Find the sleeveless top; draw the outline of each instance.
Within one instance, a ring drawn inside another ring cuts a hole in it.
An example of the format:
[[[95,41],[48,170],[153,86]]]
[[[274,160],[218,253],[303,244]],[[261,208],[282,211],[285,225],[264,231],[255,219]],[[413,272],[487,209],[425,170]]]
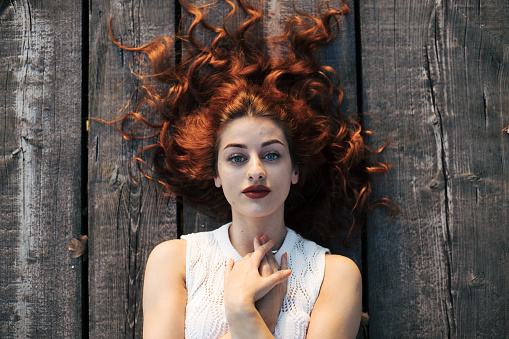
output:
[[[224,288],[224,271],[227,261],[231,258],[235,261],[242,259],[230,242],[228,231],[231,222],[213,231],[185,235],[180,238],[187,240],[186,263],[186,277],[187,301],[185,320],[185,337],[189,339],[208,338],[219,338],[229,331],[223,300]],[[277,322],[274,334],[274,338],[305,338],[312,309],[320,291],[325,269],[325,255],[329,250],[303,238],[291,229],[287,228],[287,234],[281,247],[275,255],[277,262],[281,265],[281,257],[286,251],[288,255],[288,267],[293,271],[287,282],[287,290]]]

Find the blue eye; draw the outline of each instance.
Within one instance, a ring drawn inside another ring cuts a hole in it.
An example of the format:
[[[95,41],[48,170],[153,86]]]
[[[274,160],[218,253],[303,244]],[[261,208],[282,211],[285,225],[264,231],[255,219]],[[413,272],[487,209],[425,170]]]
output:
[[[276,160],[281,156],[277,153],[268,153],[265,157],[267,160],[272,161]]]
[[[233,155],[229,157],[228,160],[229,161],[233,163],[240,163],[244,161],[246,159],[241,155]]]

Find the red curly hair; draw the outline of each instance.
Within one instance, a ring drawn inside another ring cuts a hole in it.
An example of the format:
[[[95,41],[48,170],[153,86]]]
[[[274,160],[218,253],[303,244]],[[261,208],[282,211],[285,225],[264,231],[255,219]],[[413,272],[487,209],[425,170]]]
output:
[[[269,117],[278,123],[287,137],[293,164],[299,169],[299,182],[292,186],[285,205],[285,221],[288,226],[309,239],[324,244],[339,227],[346,227],[351,231],[355,225],[355,215],[375,205],[386,205],[384,198],[369,204],[372,174],[386,172],[391,166],[370,160],[372,154],[379,153],[365,145],[363,137],[370,132],[364,131],[358,121],[341,115],[339,109],[344,94],[330,78],[340,78],[333,68],[319,64],[315,53],[338,35],[339,19],[349,11],[343,0],[341,9],[320,9],[317,17],[301,12],[290,18],[280,36],[261,38],[252,33],[262,17],[262,11],[245,0],[236,0],[236,5],[229,0],[225,0],[231,7],[231,12],[225,19],[222,27],[216,27],[207,22],[203,6],[197,7],[181,0],[181,4],[189,14],[181,20],[181,27],[188,25],[188,30],[173,37],[160,37],[143,46],[135,48],[126,47],[117,42],[109,30],[114,43],[120,48],[140,53],[149,60],[153,74],[139,77],[156,79],[159,84],[143,86],[144,92],[132,110],[116,121],[121,121],[120,131],[125,139],[145,138],[127,130],[129,121],[140,122],[153,131],[154,143],[140,150],[136,158],[139,168],[148,178],[155,178],[163,184],[168,195],[177,198],[222,222],[231,218],[231,209],[221,189],[215,187],[213,179],[216,172],[218,138],[227,122],[240,117]],[[244,14],[244,21],[231,33],[226,27],[238,6]],[[197,26],[215,35],[209,45],[201,45],[194,36]],[[273,47],[281,48],[283,57],[271,56],[268,50]],[[176,44],[183,47],[183,54],[175,54],[174,49]],[[175,65],[169,61],[175,58],[180,61]],[[156,114],[158,120],[154,122],[151,112]],[[145,161],[147,153],[151,155],[151,161]]]

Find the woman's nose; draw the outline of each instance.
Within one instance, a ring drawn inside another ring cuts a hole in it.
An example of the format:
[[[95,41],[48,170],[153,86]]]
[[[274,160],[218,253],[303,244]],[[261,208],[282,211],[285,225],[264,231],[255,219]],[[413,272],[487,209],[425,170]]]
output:
[[[258,157],[251,157],[250,162],[248,168],[248,173],[247,173],[250,180],[255,180],[264,179],[266,174],[262,163]]]

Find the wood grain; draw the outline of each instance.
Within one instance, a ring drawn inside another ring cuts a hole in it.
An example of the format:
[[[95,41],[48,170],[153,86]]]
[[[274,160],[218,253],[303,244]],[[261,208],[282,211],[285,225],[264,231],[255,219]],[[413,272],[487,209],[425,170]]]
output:
[[[318,56],[321,63],[332,67],[337,71],[341,79],[340,87],[344,93],[344,97],[341,108],[341,112],[356,117],[358,113],[357,104],[357,79],[355,33],[355,9],[353,1],[347,1],[351,13],[344,16],[341,21],[339,33],[335,40],[328,44],[320,51]],[[318,6],[322,5],[325,10],[323,2],[318,0],[306,1],[307,0],[292,1],[267,0],[265,10],[267,14],[263,20],[265,35],[267,36],[276,35],[281,33],[286,21],[286,18],[296,14],[295,10],[315,15],[318,15]],[[329,247],[333,253],[347,256],[355,261],[361,269],[362,265],[362,254],[361,252],[362,242],[360,238],[360,231],[356,231],[351,237],[349,243],[350,247],[345,247],[343,240],[346,235],[344,232],[338,232],[337,238],[330,242]],[[339,9],[341,5],[341,1],[329,2],[330,7]]]
[[[342,112],[357,114],[357,89],[360,85],[364,126],[376,132],[369,142],[376,147],[393,138],[383,155],[394,168],[375,182],[374,196],[393,198],[404,211],[397,219],[390,221],[382,208],[368,215],[368,241],[344,250],[336,239],[332,252],[347,255],[367,269],[370,333],[373,338],[412,337],[487,337],[502,338],[509,337],[509,135],[500,130],[509,124],[509,30],[507,23],[509,4],[504,0],[459,0],[443,2],[369,0],[359,2],[360,32],[355,32],[355,3],[348,1],[351,13],[342,20],[340,36],[320,54],[323,62],[339,71],[345,96]],[[125,105],[138,83],[128,70],[132,54],[117,49],[108,37],[107,23],[112,14],[114,35],[124,44],[137,47],[160,35],[171,35],[175,30],[175,12],[181,7],[174,1],[149,1],[117,0],[88,2],[90,32],[82,32],[82,3],[74,1],[0,1],[0,156],[0,338],[79,338],[90,329],[90,337],[141,337],[143,273],[148,254],[157,243],[178,236],[176,203],[164,199],[157,183],[142,179],[139,186],[129,180],[128,162],[146,142],[125,143],[111,127],[90,120],[89,140],[82,140],[82,107],[89,107],[89,116],[110,120]],[[88,141],[89,241],[89,323],[82,323],[88,316],[82,314],[81,259],[70,259],[68,248],[71,239],[81,234],[82,160],[82,143]],[[281,31],[284,16],[294,13],[292,2],[267,0],[261,34],[275,34]],[[182,217],[184,233],[215,229],[218,224],[184,206]],[[87,39],[90,45],[88,79],[82,82],[82,47]],[[222,1],[208,14],[212,22],[219,23],[230,8]],[[362,72],[361,83],[357,83],[355,36],[360,33]],[[295,0],[296,9],[316,13],[317,1]],[[82,83],[88,85],[88,105],[82,101]],[[362,262],[361,245],[368,250],[367,262]]]
[[[0,85],[0,221],[0,338],[64,337],[77,338],[81,337],[81,258],[71,260],[68,249],[71,238],[79,236],[81,228],[81,1],[32,2],[26,1],[3,1],[0,5]]]
[[[142,293],[144,269],[149,253],[159,242],[177,237],[176,204],[163,198],[160,185],[142,177],[133,164],[132,176],[140,182],[136,186],[129,178],[128,165],[131,158],[148,142],[125,142],[117,132],[107,125],[91,120],[89,139],[89,250],[90,266],[89,275],[90,311],[90,337],[129,338],[142,336]],[[138,83],[129,70],[129,62],[134,57],[132,53],[123,51],[114,46],[108,34],[108,20],[114,15],[112,26],[116,40],[128,46],[140,46],[161,35],[171,35],[174,31],[174,6],[172,1],[103,1],[90,3],[90,43],[89,98],[90,116],[111,121],[120,109],[127,103]]]
[[[185,234],[208,231],[218,228],[221,224],[209,217],[186,205],[185,200],[182,209],[182,226],[183,224],[182,233]],[[223,20],[231,10],[231,7],[225,2],[220,0],[208,9],[206,16],[207,22],[217,27],[222,27]],[[216,35],[202,29],[199,25],[195,30],[195,36],[197,41],[205,45],[209,43]],[[238,8],[236,13],[232,18],[227,28],[232,29],[236,28],[240,19],[238,14],[242,11]],[[212,1],[206,0],[195,0],[189,2],[196,6],[200,6],[212,3]],[[183,8],[180,8],[181,16],[185,17],[187,13]],[[183,27],[189,27],[189,21],[186,20]]]
[[[489,2],[465,1],[422,3],[398,3],[386,1],[369,1],[361,4],[362,65],[365,111],[372,113],[366,120],[367,126],[376,131],[373,142],[379,145],[393,137],[384,155],[393,166],[391,172],[377,182],[377,194],[394,199],[404,211],[396,220],[387,220],[380,210],[369,218],[368,251],[370,334],[375,338],[396,337],[491,337],[504,338],[508,336],[509,306],[508,292],[509,252],[508,220],[509,202],[508,150],[509,138],[500,131],[507,124],[509,103],[507,36],[507,3],[501,0]]]

